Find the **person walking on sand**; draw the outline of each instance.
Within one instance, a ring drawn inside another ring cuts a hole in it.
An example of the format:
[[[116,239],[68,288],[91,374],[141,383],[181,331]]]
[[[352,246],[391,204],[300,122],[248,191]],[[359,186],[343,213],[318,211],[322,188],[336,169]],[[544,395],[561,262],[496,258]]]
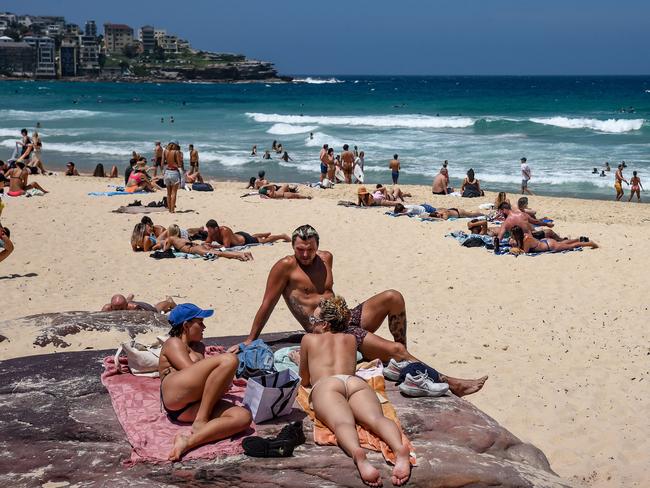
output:
[[[394,154],[392,159],[389,163],[389,169],[391,169],[391,171],[392,181],[394,185],[398,184],[399,174],[401,168],[398,154]]]
[[[189,174],[191,175],[199,172],[199,154],[198,152],[191,143],[188,147],[189,151],[190,163],[190,169]]]
[[[165,165],[163,174],[163,178],[167,192],[168,209],[170,213],[175,213],[177,193],[181,183],[181,179],[182,157],[178,146],[172,142],[168,146],[165,152]]]
[[[637,197],[637,201],[640,202],[640,192],[643,188],[641,181],[637,174],[637,171],[633,171],[633,176],[630,181],[631,193],[628,201],[631,201],[636,192]]]
[[[524,194],[526,193],[530,195],[534,195],[528,188],[528,183],[531,178],[531,171],[529,166],[527,163],[527,158],[522,156],[521,161],[521,174],[522,178],[521,185],[521,193]]]
[[[159,167],[162,174],[163,151],[160,141],[156,141],[155,144],[153,156],[154,166],[154,176],[156,178]]]
[[[629,182],[625,179],[623,175],[623,171],[624,167],[622,163],[619,164],[615,173],[615,182],[614,186],[616,193],[616,201],[619,201],[624,196],[624,192],[622,186],[622,182],[624,182],[629,186]]]

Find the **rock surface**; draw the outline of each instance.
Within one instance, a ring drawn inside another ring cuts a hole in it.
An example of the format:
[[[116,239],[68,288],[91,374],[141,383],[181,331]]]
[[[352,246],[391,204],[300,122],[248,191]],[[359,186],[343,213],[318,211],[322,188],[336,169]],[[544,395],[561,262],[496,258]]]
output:
[[[335,446],[314,446],[311,434],[311,421],[303,420],[308,443],[296,449],[292,458],[272,459],[252,459],[242,456],[214,462],[200,461],[160,465],[140,464],[127,469],[121,463],[130,457],[130,448],[113,411],[108,394],[100,382],[101,360],[113,350],[60,353],[12,359],[0,363],[0,400],[4,409],[0,421],[0,486],[41,486],[47,482],[63,485],[127,487],[149,486],[284,487],[362,486],[351,461]],[[553,473],[544,454],[532,445],[525,444],[467,401],[451,396],[438,399],[408,399],[401,396],[392,383],[387,383],[387,393],[397,410],[405,430],[415,447],[419,465],[414,469],[408,487],[563,487],[571,485]],[[41,324],[49,341],[61,340],[78,326],[86,330],[102,330],[106,327],[118,327],[127,318],[140,321],[126,327],[157,327],[159,318],[153,314],[127,313],[76,312],[72,314],[50,314],[22,319]],[[297,408],[290,417],[283,418],[276,424],[263,424],[257,427],[262,436],[275,434],[288,420],[305,419],[305,414]],[[299,340],[299,336],[268,334],[263,337],[274,348]],[[388,487],[390,469],[376,452],[368,456],[380,470]],[[240,341],[243,337],[207,339],[208,344],[230,345]]]

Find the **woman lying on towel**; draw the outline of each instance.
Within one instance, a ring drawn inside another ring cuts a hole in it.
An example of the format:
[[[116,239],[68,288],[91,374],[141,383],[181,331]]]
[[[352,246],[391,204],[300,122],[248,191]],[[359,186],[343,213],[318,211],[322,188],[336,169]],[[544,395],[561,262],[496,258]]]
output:
[[[512,238],[514,245],[510,252],[514,254],[518,254],[522,252],[527,253],[557,252],[585,247],[597,248],[599,247],[595,242],[591,241],[586,237],[581,237],[578,239],[569,239],[562,241],[557,241],[550,238],[546,238],[538,240],[528,233],[524,233],[522,229],[518,226],[514,226],[511,230]]]
[[[189,450],[206,443],[224,439],[244,430],[251,424],[251,413],[246,409],[232,404],[222,399],[235,375],[238,364],[238,357],[230,352],[208,357],[204,357],[203,331],[205,327],[203,319],[213,315],[213,310],[203,310],[193,304],[178,304],[170,313],[168,319],[171,325],[170,337],[164,344],[160,354],[159,371],[161,382],[160,391],[161,403],[171,421],[192,423],[192,433],[188,435],[180,433],[175,437],[173,447],[169,455],[169,460],[177,461]]]
[[[291,187],[287,184],[281,185],[268,184],[259,188],[259,194],[267,197],[273,199],[312,199],[312,197],[307,195],[302,195],[297,192],[297,188]]]
[[[237,259],[241,261],[248,261],[253,259],[252,253],[246,251],[242,252],[226,251],[218,251],[206,244],[194,244],[190,239],[181,237],[179,225],[172,224],[167,231],[168,235],[161,247],[163,251],[173,248],[180,252],[191,254],[197,254],[201,256],[212,257],[221,257],[229,259]]]
[[[306,387],[313,385],[310,398],[316,417],[334,433],[341,448],[352,457],[364,483],[370,486],[381,486],[382,482],[379,471],[368,462],[364,449],[360,446],[355,424],[359,423],[385,441],[396,456],[396,461],[392,474],[392,484],[402,486],[410,478],[409,448],[403,444],[400,430],[394,422],[384,416],[377,395],[364,380],[356,376],[356,341],[354,335],[341,332],[348,326],[350,312],[343,297],[336,296],[323,301],[313,314],[313,331],[303,337],[300,349],[300,373],[302,385]]]

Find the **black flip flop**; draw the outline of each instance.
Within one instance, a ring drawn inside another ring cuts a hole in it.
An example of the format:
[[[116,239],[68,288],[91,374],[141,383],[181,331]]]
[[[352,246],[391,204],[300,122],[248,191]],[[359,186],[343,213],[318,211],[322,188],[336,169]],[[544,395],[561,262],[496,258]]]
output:
[[[244,438],[242,446],[246,455],[253,457],[261,457],[265,458],[276,457],[288,457],[292,456],[294,448],[294,443],[288,440],[267,439],[256,436]]]

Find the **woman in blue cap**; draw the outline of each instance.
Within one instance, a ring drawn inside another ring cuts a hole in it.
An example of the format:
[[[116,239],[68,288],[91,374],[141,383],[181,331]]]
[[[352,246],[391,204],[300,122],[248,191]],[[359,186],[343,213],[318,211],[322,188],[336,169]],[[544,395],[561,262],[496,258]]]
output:
[[[192,423],[192,435],[178,434],[174,440],[174,445],[169,455],[169,460],[177,462],[186,451],[203,444],[226,438],[246,429],[251,424],[251,415],[247,409],[235,405],[222,399],[235,375],[238,364],[238,357],[228,352],[205,358],[204,354],[205,346],[202,342],[204,326],[203,319],[213,315],[213,310],[203,310],[194,304],[184,303],[176,306],[170,313],[168,319],[172,328],[160,354],[159,367],[161,382],[160,392],[162,405],[171,421]]]

